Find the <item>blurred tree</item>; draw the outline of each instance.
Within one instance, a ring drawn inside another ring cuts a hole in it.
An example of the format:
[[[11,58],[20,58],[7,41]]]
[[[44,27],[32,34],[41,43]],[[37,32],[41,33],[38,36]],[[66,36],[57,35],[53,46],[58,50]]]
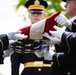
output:
[[[47,9],[46,8],[47,17],[56,12],[57,11],[62,11],[63,13],[64,10],[61,5],[62,1],[63,0],[47,0],[49,5]]]
[[[47,1],[49,5],[46,10],[46,18],[53,14],[54,13],[58,11],[59,11],[65,15],[65,12],[62,6],[63,4],[62,0],[47,0]],[[16,6],[16,10],[17,9],[22,5],[24,5],[27,0],[19,0],[19,2]],[[26,19],[25,15],[24,17],[24,21]],[[62,26],[58,24],[59,27],[63,27]]]
[[[57,11],[65,12],[64,11],[64,10],[61,5],[62,1],[63,0],[47,0],[47,1],[49,5],[47,9],[46,8],[46,12],[47,16],[46,17],[50,16],[52,14]],[[17,9],[22,5],[24,5],[27,0],[19,0],[19,2],[16,7]]]

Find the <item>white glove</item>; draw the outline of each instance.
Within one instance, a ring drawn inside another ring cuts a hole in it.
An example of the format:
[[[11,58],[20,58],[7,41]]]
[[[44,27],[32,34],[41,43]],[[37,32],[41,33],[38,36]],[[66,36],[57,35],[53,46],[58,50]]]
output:
[[[16,34],[12,36],[12,39],[15,40],[20,40],[25,39],[29,36],[22,34]]]
[[[9,40],[9,44],[11,44],[15,42],[17,42],[17,40]]]
[[[56,26],[53,26],[56,31],[51,31],[50,29],[49,33],[50,32],[51,35],[52,33],[52,36],[56,37],[61,40],[59,41],[61,41],[62,35],[65,31],[65,29],[64,28],[60,28]]]
[[[40,50],[42,51],[37,51],[35,52],[36,56],[40,58],[44,56],[44,50]]]
[[[3,53],[3,58],[8,57],[13,53],[13,51],[9,49],[8,50],[4,50]]]
[[[9,32],[7,35],[9,39],[10,41],[14,35],[17,34],[21,33],[21,31],[16,31],[12,32]]]
[[[63,26],[66,26],[67,27],[71,25],[71,22],[63,15],[61,14],[57,16],[54,20],[58,23]]]
[[[21,34],[21,31],[14,31],[16,32],[11,32],[7,34],[7,35],[10,41],[11,40],[19,40],[24,39],[28,37],[27,35]]]
[[[55,52],[54,52],[51,50],[47,51],[49,50],[44,50],[44,59],[47,60],[53,60],[53,56]]]
[[[47,33],[45,33],[42,35],[50,40],[50,44],[56,44],[60,43],[60,39],[56,38],[58,37],[51,36]]]

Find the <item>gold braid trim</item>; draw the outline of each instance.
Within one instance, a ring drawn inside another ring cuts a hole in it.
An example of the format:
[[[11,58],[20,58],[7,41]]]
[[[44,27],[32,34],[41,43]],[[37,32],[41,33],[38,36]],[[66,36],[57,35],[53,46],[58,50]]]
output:
[[[71,35],[73,33],[69,34],[66,38],[66,42],[68,46],[69,50],[68,48],[68,53],[70,53],[70,47],[68,43],[68,39]],[[56,59],[59,66],[60,67],[61,66],[58,60],[58,57],[60,53],[58,53]]]
[[[0,42],[2,46],[0,51],[4,50],[3,49],[3,43],[1,39]]]
[[[28,8],[28,10],[33,9],[38,9],[45,10],[45,7],[42,5],[30,5]]]
[[[66,37],[66,42],[69,49],[68,50],[68,55],[70,52],[70,47],[68,43],[68,39],[72,33],[70,34]]]
[[[58,57],[60,53],[58,53],[56,59],[59,66],[60,67],[61,66],[58,60]]]

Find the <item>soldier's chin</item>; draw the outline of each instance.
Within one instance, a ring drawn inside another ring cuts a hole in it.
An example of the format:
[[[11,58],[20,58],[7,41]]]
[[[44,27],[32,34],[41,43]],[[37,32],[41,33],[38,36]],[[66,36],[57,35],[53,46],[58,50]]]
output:
[[[39,22],[40,20],[39,19],[35,19],[33,23],[33,24]]]

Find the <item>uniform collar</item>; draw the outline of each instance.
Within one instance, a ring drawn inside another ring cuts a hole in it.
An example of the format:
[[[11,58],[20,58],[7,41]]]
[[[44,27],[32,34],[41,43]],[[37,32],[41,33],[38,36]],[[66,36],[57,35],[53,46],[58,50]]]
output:
[[[72,22],[75,20],[76,20],[76,16],[75,16],[69,20]]]

